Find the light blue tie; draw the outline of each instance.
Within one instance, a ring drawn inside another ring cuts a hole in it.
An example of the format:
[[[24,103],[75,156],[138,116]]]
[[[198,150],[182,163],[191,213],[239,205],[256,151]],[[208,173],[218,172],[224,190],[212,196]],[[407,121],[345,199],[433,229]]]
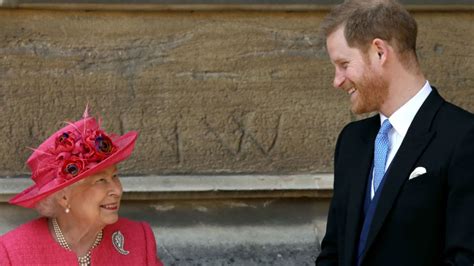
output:
[[[385,172],[385,168],[389,150],[390,150],[390,143],[388,133],[392,127],[392,126],[387,118],[383,123],[379,131],[375,140],[374,161],[374,193],[376,192],[384,176]]]

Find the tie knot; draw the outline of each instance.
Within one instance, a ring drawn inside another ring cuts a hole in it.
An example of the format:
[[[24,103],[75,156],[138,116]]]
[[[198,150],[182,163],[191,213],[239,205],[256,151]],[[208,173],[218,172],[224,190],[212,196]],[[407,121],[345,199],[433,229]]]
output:
[[[393,127],[392,126],[390,123],[389,119],[386,119],[382,124],[378,134],[384,134],[384,135],[388,134],[389,130]]]

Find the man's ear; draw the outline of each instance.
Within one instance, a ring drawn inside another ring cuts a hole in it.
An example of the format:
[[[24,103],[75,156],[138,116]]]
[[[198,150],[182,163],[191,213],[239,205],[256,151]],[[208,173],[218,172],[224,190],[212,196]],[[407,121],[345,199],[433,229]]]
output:
[[[379,63],[383,65],[385,63],[389,56],[390,51],[389,44],[384,40],[377,38],[376,38],[372,41],[370,49],[370,58],[371,56],[374,61],[379,61]]]

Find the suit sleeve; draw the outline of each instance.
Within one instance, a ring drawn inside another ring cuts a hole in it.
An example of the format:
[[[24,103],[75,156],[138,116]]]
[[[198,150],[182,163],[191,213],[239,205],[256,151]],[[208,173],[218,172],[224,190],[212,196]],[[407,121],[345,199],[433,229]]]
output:
[[[338,181],[337,176],[338,177],[337,171],[338,157],[341,144],[341,140],[345,131],[345,128],[339,136],[338,140],[337,140],[334,158],[334,169],[333,198],[332,198],[330,206],[328,215],[328,219],[326,229],[326,233],[321,244],[321,251],[315,263],[317,266],[321,266],[338,265],[338,234],[337,221],[336,206],[338,206],[339,195],[340,186],[337,181]]]
[[[465,136],[460,136],[461,140],[456,147],[452,157],[448,172],[448,190],[446,212],[446,245],[443,256],[443,265],[474,265],[474,125],[472,125]]]
[[[146,240],[147,258],[147,265],[150,266],[163,266],[162,262],[159,259],[157,255],[156,241],[155,240],[154,234],[152,230],[148,224],[142,221],[142,225],[145,233]]]

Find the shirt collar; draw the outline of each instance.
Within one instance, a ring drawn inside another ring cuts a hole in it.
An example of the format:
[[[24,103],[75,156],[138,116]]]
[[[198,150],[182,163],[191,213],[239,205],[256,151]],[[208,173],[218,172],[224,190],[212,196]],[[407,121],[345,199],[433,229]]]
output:
[[[381,125],[387,118],[389,120],[394,129],[400,136],[405,137],[409,127],[411,124],[416,114],[421,107],[424,102],[431,92],[432,88],[427,80],[424,85],[415,96],[414,96],[397,110],[394,112],[390,118],[387,117],[380,113]]]

